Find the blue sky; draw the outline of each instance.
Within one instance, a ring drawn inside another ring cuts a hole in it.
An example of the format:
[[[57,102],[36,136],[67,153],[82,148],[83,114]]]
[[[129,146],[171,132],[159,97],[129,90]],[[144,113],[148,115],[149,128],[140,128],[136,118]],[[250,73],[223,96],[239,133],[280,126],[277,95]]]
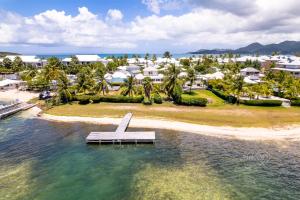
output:
[[[286,40],[300,40],[300,15],[298,11],[300,0],[242,0],[116,0],[87,0],[83,1],[77,0],[45,0],[41,1],[35,0],[0,0],[0,51],[11,51],[29,54],[76,53],[161,53],[168,50],[174,53],[181,53],[206,48],[236,48],[253,42],[270,43],[276,43]]]

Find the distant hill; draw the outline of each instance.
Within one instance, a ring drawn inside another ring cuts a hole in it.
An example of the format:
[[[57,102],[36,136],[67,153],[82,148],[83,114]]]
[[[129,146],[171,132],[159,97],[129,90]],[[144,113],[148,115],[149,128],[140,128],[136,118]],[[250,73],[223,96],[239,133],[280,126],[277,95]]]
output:
[[[21,54],[10,52],[0,52],[0,57],[4,57],[8,55],[21,55]]]
[[[248,46],[233,50],[231,49],[214,49],[212,50],[202,49],[195,52],[190,52],[193,54],[222,54],[226,53],[241,54],[257,54],[255,53],[271,55],[273,52],[277,52],[281,54],[295,54],[300,52],[300,42],[298,41],[285,41],[278,44],[273,44],[263,45],[259,43],[253,43],[249,45]]]

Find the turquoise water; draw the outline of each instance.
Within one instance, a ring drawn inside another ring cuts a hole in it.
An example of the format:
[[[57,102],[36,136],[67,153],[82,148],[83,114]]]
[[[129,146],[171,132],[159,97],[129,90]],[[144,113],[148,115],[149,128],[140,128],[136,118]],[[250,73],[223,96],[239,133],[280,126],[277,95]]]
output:
[[[77,199],[89,200],[100,199],[110,199],[114,200],[127,199],[241,199],[300,199],[300,162],[299,143],[290,142],[286,143],[268,143],[221,139],[187,133],[162,130],[156,130],[158,140],[155,145],[85,145],[85,138],[90,131],[110,131],[116,127],[110,126],[100,126],[81,123],[63,123],[49,122],[38,119],[25,119],[19,115],[0,122],[0,199],[44,200]]]
[[[61,59],[63,59],[71,56],[75,54],[53,54],[51,55],[36,55],[41,58],[46,58],[53,57],[53,56],[57,57]],[[117,58],[118,57],[122,57],[126,54],[118,53],[120,54],[113,53],[115,54],[98,54],[101,58],[110,57],[108,56],[113,56]],[[173,54],[172,57],[174,58],[189,57],[196,56],[198,55],[192,54]],[[127,57],[132,59],[133,55],[138,55],[142,58],[146,57],[144,56],[146,55],[142,53],[140,54],[134,54],[130,53],[125,55],[129,56]],[[157,57],[163,57],[163,54],[156,54]],[[150,59],[152,58],[152,54],[150,54]]]

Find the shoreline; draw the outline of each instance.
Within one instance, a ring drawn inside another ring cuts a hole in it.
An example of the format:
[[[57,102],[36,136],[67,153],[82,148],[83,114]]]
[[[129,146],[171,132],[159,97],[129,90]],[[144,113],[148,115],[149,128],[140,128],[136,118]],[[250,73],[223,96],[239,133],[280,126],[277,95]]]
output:
[[[163,129],[186,132],[208,136],[223,138],[233,139],[263,141],[272,141],[276,140],[281,141],[300,141],[300,126],[290,126],[282,128],[240,128],[225,126],[216,126],[202,125],[184,122],[155,118],[149,119],[145,118],[133,117],[128,127],[137,128],[144,128]],[[47,114],[42,114],[40,119],[51,121],[62,122],[80,122],[93,124],[106,125],[118,125],[122,118],[103,117],[99,118],[91,117],[62,116],[58,116]]]

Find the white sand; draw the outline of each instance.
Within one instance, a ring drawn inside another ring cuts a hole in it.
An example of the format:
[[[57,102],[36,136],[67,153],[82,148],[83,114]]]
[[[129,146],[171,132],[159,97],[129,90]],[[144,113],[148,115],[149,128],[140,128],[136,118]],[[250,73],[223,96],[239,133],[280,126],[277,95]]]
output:
[[[30,100],[31,99],[38,97],[38,95],[40,94],[27,91],[20,91],[16,89],[12,89],[14,90],[0,91],[0,101],[16,101],[18,99],[20,101],[26,102]]]
[[[133,117],[130,123],[129,127],[143,128],[147,128],[166,129],[205,135],[209,136],[227,138],[232,138],[246,140],[258,140],[265,141],[270,140],[293,141],[300,141],[300,126],[293,126],[289,127],[272,129],[264,128],[246,128],[224,127],[201,125],[182,122],[172,121],[161,119],[153,119],[139,118]],[[108,124],[112,124],[117,125],[122,120],[119,118],[112,118],[106,117],[100,118],[84,117],[62,116],[56,116],[47,114],[43,114],[42,119],[53,121],[68,122],[81,122],[107,125]]]

